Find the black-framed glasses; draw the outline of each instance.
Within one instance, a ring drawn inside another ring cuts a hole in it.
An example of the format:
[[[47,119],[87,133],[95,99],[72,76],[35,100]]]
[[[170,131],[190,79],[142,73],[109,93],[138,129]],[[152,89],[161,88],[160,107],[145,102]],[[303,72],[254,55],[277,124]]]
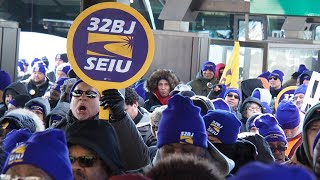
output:
[[[268,79],[270,80],[274,79],[272,80],[278,80],[278,77],[273,76]]]
[[[236,99],[240,99],[238,95],[231,94],[227,94],[227,96],[231,98],[234,97]]]
[[[80,166],[81,167],[85,168],[88,167],[92,167],[98,158],[97,158],[93,156],[78,156],[80,157],[69,156],[69,157],[71,164],[74,164],[77,160]]]
[[[288,148],[286,146],[282,146],[272,147],[270,145],[270,148],[273,154],[274,152],[275,154],[276,150],[280,151],[284,151]]]
[[[96,98],[98,95],[98,93],[94,91],[85,91],[79,90],[76,90],[72,91],[72,96],[74,97],[78,97],[82,96],[83,93],[85,93],[85,96],[89,98]]]

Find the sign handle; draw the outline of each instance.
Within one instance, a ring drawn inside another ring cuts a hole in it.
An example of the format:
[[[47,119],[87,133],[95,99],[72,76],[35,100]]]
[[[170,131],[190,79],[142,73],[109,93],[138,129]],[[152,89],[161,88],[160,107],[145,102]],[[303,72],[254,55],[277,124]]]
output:
[[[101,120],[109,120],[110,109],[109,108],[107,109],[102,109],[105,107],[101,106],[100,105],[99,118]]]

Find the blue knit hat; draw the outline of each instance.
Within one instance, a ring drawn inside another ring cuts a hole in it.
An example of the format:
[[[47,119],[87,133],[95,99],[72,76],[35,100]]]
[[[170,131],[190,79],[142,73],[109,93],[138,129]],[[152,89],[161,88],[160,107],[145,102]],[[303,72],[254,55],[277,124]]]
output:
[[[240,131],[241,123],[236,116],[232,112],[223,110],[211,110],[203,117],[207,131],[208,132],[219,139],[223,144],[233,144],[237,141],[238,135]]]
[[[304,64],[300,64],[298,69],[298,73],[302,74],[305,70],[308,70]]]
[[[10,75],[6,72],[6,71],[0,70],[0,90],[2,91],[12,83]]]
[[[72,93],[77,85],[82,82],[84,82],[80,79],[78,79],[73,85],[70,92],[69,97],[69,102],[71,102],[72,97]]]
[[[210,101],[213,103],[214,107],[215,110],[220,109],[218,110],[223,110],[231,112],[231,110],[230,106],[226,103],[224,99],[221,98],[217,98]]]
[[[10,153],[15,147],[28,140],[29,138],[33,133],[28,129],[24,128],[25,129],[20,129],[18,130],[14,129],[9,132],[5,138],[3,142],[3,146],[2,146],[4,151],[8,153]]]
[[[262,102],[263,110],[262,112],[264,113],[268,113],[272,114],[273,113],[270,107],[266,102]]]
[[[257,179],[262,180],[279,179],[283,180],[287,179],[294,180],[314,180],[316,179],[312,173],[311,173],[307,170],[301,167],[297,166],[289,166],[277,164],[276,163],[272,164],[266,164],[256,161],[255,161],[242,166],[234,176],[228,179],[229,180],[253,180]]]
[[[271,73],[269,71],[265,71],[267,72],[264,72],[257,77],[260,78],[258,77],[263,78],[264,78],[268,80],[269,76]]]
[[[42,60],[38,58],[34,58],[31,63],[31,67],[33,67],[35,64],[40,62]]]
[[[270,104],[272,99],[272,96],[269,90],[268,89],[260,88],[255,88],[252,93],[251,96],[256,98],[260,100],[262,102],[267,102],[265,103]]]
[[[36,167],[41,169],[54,179],[58,179],[73,180],[72,170],[72,166],[69,158],[69,154],[65,136],[63,131],[56,129],[47,129],[49,130],[34,133],[25,143],[23,143],[12,150],[7,159],[3,169],[1,173],[5,174],[7,170],[15,165],[22,164],[30,164]]]
[[[33,67],[33,72],[40,72],[44,74],[45,76],[46,74],[46,72],[47,70],[44,63],[42,62],[38,62],[40,63],[35,63]]]
[[[24,71],[25,69],[24,65],[25,66],[28,66],[29,65],[27,61],[25,60],[27,59],[19,59],[18,62],[18,66],[20,69],[20,71]]]
[[[61,93],[61,89],[60,89],[63,84],[64,84],[65,80],[70,79],[68,78],[60,78],[60,79],[56,81],[56,82],[53,86],[52,88],[55,90],[56,90]]]
[[[301,84],[303,85],[297,86],[299,87],[295,90],[294,95],[299,94],[305,94],[307,89],[307,85],[305,84]]]
[[[300,125],[300,116],[298,107],[291,101],[287,100],[282,100],[279,104],[277,109],[276,111],[276,115],[275,115],[282,129],[292,129]]]
[[[157,147],[160,148],[164,145],[173,143],[190,144],[201,147],[206,149],[208,147],[207,140],[207,136],[205,126],[203,119],[200,114],[200,108],[193,105],[192,100],[188,97],[178,94],[171,97],[168,101],[168,107],[162,112],[162,116],[159,124],[157,136]]]
[[[239,89],[235,88],[227,88],[224,94],[223,98],[224,100],[226,96],[231,92],[236,93],[239,97],[241,102],[241,96],[242,98],[241,93],[241,91]]]
[[[67,76],[68,74],[68,73],[71,68],[71,66],[67,63],[63,63],[59,65],[56,69],[56,71],[61,71],[65,73]]]
[[[255,125],[258,129],[259,127],[259,134],[263,136],[267,142],[278,142],[276,141],[284,142],[286,145],[287,143],[286,137],[282,129],[279,125],[277,119],[271,114],[267,113],[265,114],[259,115],[257,118],[256,116]]]
[[[214,72],[215,74],[216,66],[213,62],[209,61],[205,61],[201,69],[202,71],[209,70]]]
[[[319,130],[314,140],[313,145],[313,150],[314,150],[318,141],[320,137],[320,132]]]
[[[278,77],[279,78],[281,82],[283,82],[283,78],[284,74],[281,70],[275,69],[277,70],[273,70],[269,76],[268,79],[273,76],[276,77]]]

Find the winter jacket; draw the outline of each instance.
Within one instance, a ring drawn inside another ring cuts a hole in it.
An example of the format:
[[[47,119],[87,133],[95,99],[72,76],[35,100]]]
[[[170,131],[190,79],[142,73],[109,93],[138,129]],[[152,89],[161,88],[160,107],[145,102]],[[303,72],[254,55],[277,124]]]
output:
[[[156,107],[158,107],[162,106],[161,102],[159,100],[156,96],[156,95],[152,93],[148,93],[148,97],[144,104],[144,108],[149,112],[153,112]]]
[[[46,120],[48,127],[52,126],[52,124],[55,123],[51,121],[51,116],[54,115],[61,117],[62,120],[67,114],[70,108],[70,104],[66,102],[58,102],[58,103],[55,108],[51,110],[51,112],[47,114],[46,119]]]
[[[20,82],[24,83],[27,88],[28,92],[32,99],[36,97],[42,97],[46,92],[50,90],[50,89],[53,84],[54,83],[51,83],[47,77],[44,78],[46,78],[44,83],[39,86],[37,86],[33,80],[29,78],[30,79],[22,81]]]
[[[156,145],[156,141],[155,137],[152,136],[151,129],[151,123],[150,116],[149,112],[145,109],[141,107],[138,107],[139,111],[138,110],[138,114],[135,119],[132,120],[135,122],[136,126],[142,137],[145,143],[148,147],[154,145]]]
[[[218,84],[218,81],[216,77],[215,77],[211,79],[205,79],[202,74],[202,70],[199,71],[201,72],[198,72],[196,79],[191,81],[186,84],[189,85],[192,87],[192,91],[197,95],[208,96],[212,88],[210,85],[212,86],[213,85]],[[209,84],[209,88],[208,86]]]
[[[150,163],[148,147],[147,147],[137,129],[134,123],[127,114],[124,118],[115,122],[110,122],[114,128],[118,137],[122,162],[123,162],[126,170],[131,170],[138,169],[145,166]],[[72,113],[70,109],[65,118],[58,123],[52,126],[53,128],[57,128],[65,130],[69,127],[75,122],[78,121]],[[98,114],[92,118],[94,120],[99,120]]]
[[[302,166],[312,171],[313,167],[312,169],[313,160],[309,150],[308,138],[307,131],[310,128],[308,127],[312,122],[316,121],[320,121],[320,118],[318,114],[316,113],[314,113],[320,109],[320,102],[309,109],[306,114],[305,117],[303,124],[302,137],[302,143],[298,148],[293,156],[286,164],[293,165],[297,165]]]

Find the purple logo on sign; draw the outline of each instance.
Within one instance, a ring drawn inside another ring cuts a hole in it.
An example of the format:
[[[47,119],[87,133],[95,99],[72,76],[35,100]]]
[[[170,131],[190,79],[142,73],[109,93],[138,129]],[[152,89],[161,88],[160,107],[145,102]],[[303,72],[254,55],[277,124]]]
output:
[[[75,32],[73,42],[73,46],[74,58],[77,59],[77,64],[87,76],[94,80],[104,81],[121,82],[128,80],[138,72],[144,64],[148,51],[148,40],[145,30],[139,21],[132,15],[124,11],[117,9],[103,9],[94,12],[88,16],[79,24],[79,28]]]

